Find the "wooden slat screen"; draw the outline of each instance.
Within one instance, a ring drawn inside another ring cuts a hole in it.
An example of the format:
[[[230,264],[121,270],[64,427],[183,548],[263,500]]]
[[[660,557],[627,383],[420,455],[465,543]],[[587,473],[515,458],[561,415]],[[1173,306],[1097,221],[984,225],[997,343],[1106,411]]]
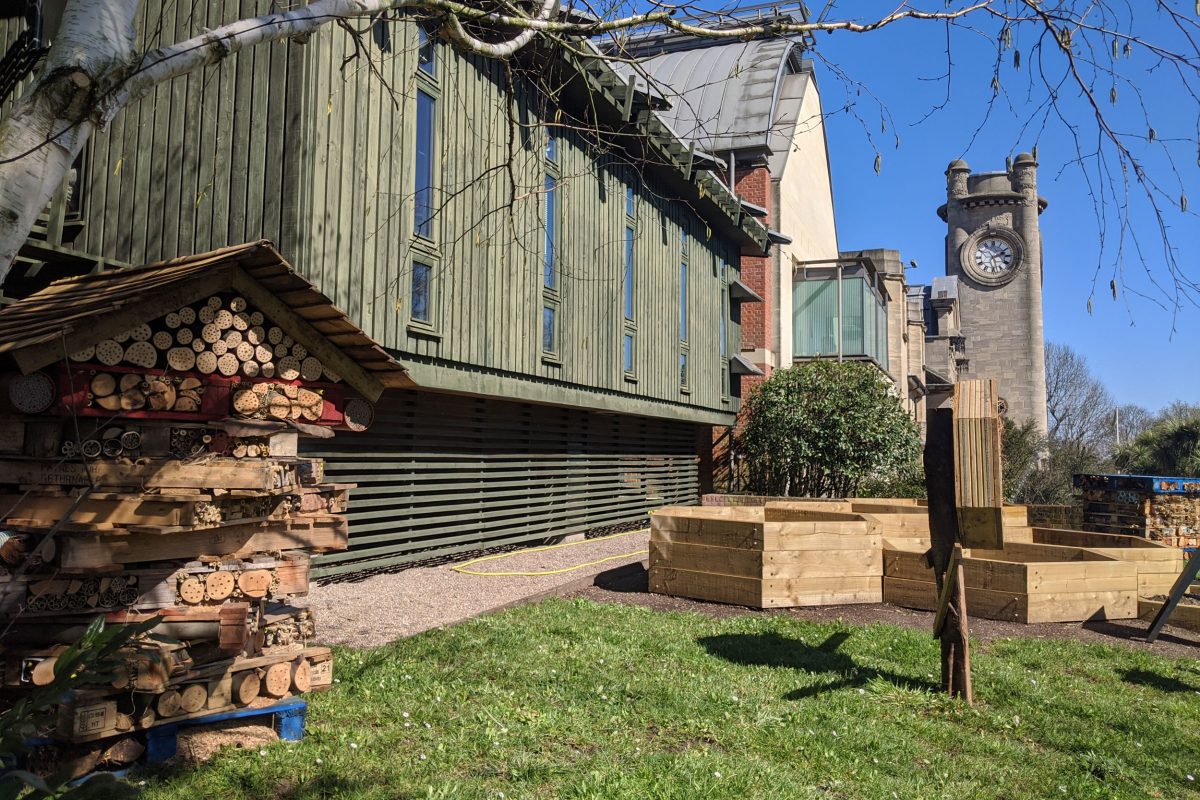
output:
[[[314,573],[328,576],[412,562],[499,545],[538,542],[547,538],[641,520],[650,510],[664,505],[697,503],[699,488],[696,426],[662,420],[424,392],[389,392],[376,407],[376,421],[366,434],[339,433],[334,439],[312,442],[308,454],[325,457],[327,479],[359,485],[350,495],[350,550],[319,557]]]

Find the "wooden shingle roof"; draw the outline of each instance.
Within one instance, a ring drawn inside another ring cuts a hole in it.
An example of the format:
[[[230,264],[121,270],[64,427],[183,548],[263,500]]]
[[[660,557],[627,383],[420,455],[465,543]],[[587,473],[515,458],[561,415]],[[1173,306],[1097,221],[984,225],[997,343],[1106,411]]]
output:
[[[336,369],[349,386],[374,401],[385,388],[413,386],[403,366],[356,325],[310,282],[296,272],[270,242],[263,240],[142,266],[99,272],[58,281],[30,296],[0,310],[0,355],[10,356],[24,374],[61,360],[72,353],[220,291],[231,291],[243,295],[312,352]]]

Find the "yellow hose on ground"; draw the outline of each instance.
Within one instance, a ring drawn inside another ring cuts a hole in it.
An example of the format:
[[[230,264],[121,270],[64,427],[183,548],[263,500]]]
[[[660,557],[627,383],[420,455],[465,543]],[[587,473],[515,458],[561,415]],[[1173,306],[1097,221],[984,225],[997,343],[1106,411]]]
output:
[[[598,542],[636,534],[645,533],[648,529],[640,529],[596,538],[498,554],[481,557],[450,568],[451,570],[464,574],[480,576],[527,576],[531,577],[561,574],[612,561],[646,554],[646,549],[610,556],[605,558],[560,569],[529,572],[518,571],[500,572],[486,572],[470,570],[471,566],[488,561]]]

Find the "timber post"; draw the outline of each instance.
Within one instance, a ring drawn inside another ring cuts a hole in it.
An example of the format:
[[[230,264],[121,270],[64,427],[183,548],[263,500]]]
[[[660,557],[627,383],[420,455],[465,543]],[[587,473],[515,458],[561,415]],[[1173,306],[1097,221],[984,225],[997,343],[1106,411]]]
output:
[[[951,409],[930,409],[927,413],[927,435],[923,458],[927,486],[929,523],[931,547],[926,556],[926,562],[934,571],[939,600],[933,635],[941,640],[941,684],[944,691],[969,703],[973,701],[969,660],[969,644],[965,590],[960,562],[961,552],[955,484],[954,418]]]

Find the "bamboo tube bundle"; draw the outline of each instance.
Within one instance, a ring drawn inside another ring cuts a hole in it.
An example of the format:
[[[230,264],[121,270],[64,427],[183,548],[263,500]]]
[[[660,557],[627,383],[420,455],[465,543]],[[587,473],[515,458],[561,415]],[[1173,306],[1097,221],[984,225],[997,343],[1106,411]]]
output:
[[[352,431],[359,432],[365,431],[373,423],[374,411],[372,404],[361,398],[350,398],[345,404],[343,411],[344,426]]]
[[[9,401],[12,407],[19,412],[33,414],[41,413],[50,408],[56,398],[56,392],[53,380],[43,372],[34,372],[27,375],[18,376],[9,381],[8,390]]]
[[[158,331],[153,335],[152,342],[157,349],[165,351],[170,349],[173,345],[176,339],[168,331]],[[185,344],[187,342],[180,342]]]
[[[72,361],[81,362],[91,361],[95,356],[96,350],[95,346],[90,346],[70,354],[70,358]]]

